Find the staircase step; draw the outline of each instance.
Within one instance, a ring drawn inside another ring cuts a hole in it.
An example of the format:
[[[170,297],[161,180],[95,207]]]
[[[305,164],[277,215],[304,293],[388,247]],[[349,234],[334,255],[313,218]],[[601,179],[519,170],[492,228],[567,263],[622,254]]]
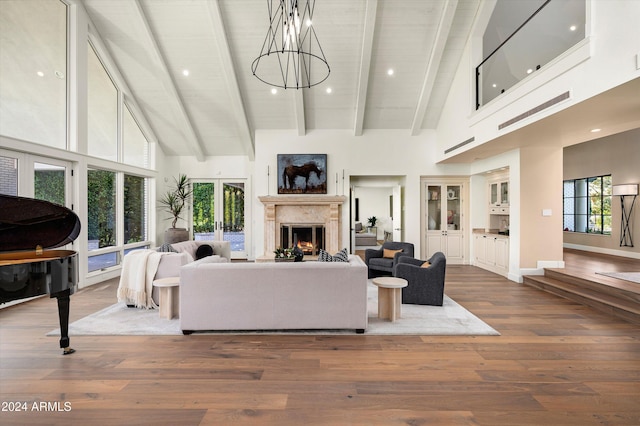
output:
[[[636,300],[637,294],[628,292],[613,288],[591,281],[580,278],[566,276],[561,276],[551,273],[552,277],[546,276],[523,276],[524,284],[532,286],[540,289],[566,298],[627,320],[634,323],[640,323],[640,303]]]

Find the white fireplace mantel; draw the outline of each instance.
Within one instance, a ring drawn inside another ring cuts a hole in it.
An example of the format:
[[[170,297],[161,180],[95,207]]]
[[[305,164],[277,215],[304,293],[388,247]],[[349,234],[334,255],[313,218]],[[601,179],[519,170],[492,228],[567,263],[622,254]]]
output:
[[[283,196],[262,196],[258,197],[264,206],[264,229],[265,235],[264,244],[265,254],[269,254],[282,245],[280,238],[280,227],[282,223],[313,224],[323,223],[325,227],[325,250],[334,253],[340,250],[341,207],[346,200],[346,196],[314,195],[285,195]]]

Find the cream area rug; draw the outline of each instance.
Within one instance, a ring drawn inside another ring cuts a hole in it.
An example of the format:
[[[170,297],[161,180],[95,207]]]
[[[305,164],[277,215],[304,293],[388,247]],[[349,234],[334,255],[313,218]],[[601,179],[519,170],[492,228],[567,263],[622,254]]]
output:
[[[618,279],[620,279],[640,284],[640,272],[595,272],[598,274]]]
[[[393,322],[379,319],[377,315],[377,287],[368,281],[368,303],[369,321],[365,335],[500,335],[497,331],[450,298],[445,295],[443,307],[403,304],[401,310],[402,318]],[[157,310],[148,310],[128,307],[122,303],[117,303],[70,324],[69,329],[69,336],[94,335],[181,335],[180,320],[176,318],[171,320],[160,318]],[[206,332],[210,334],[316,334],[355,334],[353,330],[287,330],[285,331],[250,331]],[[57,329],[47,334],[52,336],[59,335],[59,330]]]

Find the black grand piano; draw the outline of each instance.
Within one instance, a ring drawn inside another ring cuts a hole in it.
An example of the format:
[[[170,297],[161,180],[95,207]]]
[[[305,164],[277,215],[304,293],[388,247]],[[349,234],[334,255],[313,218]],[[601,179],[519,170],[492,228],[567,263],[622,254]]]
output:
[[[76,239],[81,228],[78,216],[72,211],[62,206],[45,201],[28,198],[4,195],[0,194],[0,304],[15,300],[46,294],[57,299],[61,334],[60,345],[65,355],[75,352],[69,345],[68,332],[70,297],[77,289],[78,266],[76,252],[69,250],[48,250],[66,245]]]

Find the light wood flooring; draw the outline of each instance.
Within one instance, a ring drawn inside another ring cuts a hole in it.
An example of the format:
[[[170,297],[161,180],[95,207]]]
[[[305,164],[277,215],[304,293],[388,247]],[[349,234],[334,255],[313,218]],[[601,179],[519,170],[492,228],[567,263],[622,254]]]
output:
[[[174,425],[263,424],[286,425],[580,425],[640,425],[640,327],[576,303],[471,266],[447,266],[446,293],[500,332],[501,336],[291,336],[204,335],[178,336],[70,336],[75,355],[61,356],[57,338],[44,335],[58,326],[56,301],[44,298],[0,310],[0,425],[112,425],[135,424]],[[116,280],[84,289],[72,296],[71,321],[115,303]],[[594,261],[579,254],[566,256],[564,261],[583,270]],[[33,403],[46,402],[53,411],[35,411]],[[28,411],[7,411],[24,401]]]

